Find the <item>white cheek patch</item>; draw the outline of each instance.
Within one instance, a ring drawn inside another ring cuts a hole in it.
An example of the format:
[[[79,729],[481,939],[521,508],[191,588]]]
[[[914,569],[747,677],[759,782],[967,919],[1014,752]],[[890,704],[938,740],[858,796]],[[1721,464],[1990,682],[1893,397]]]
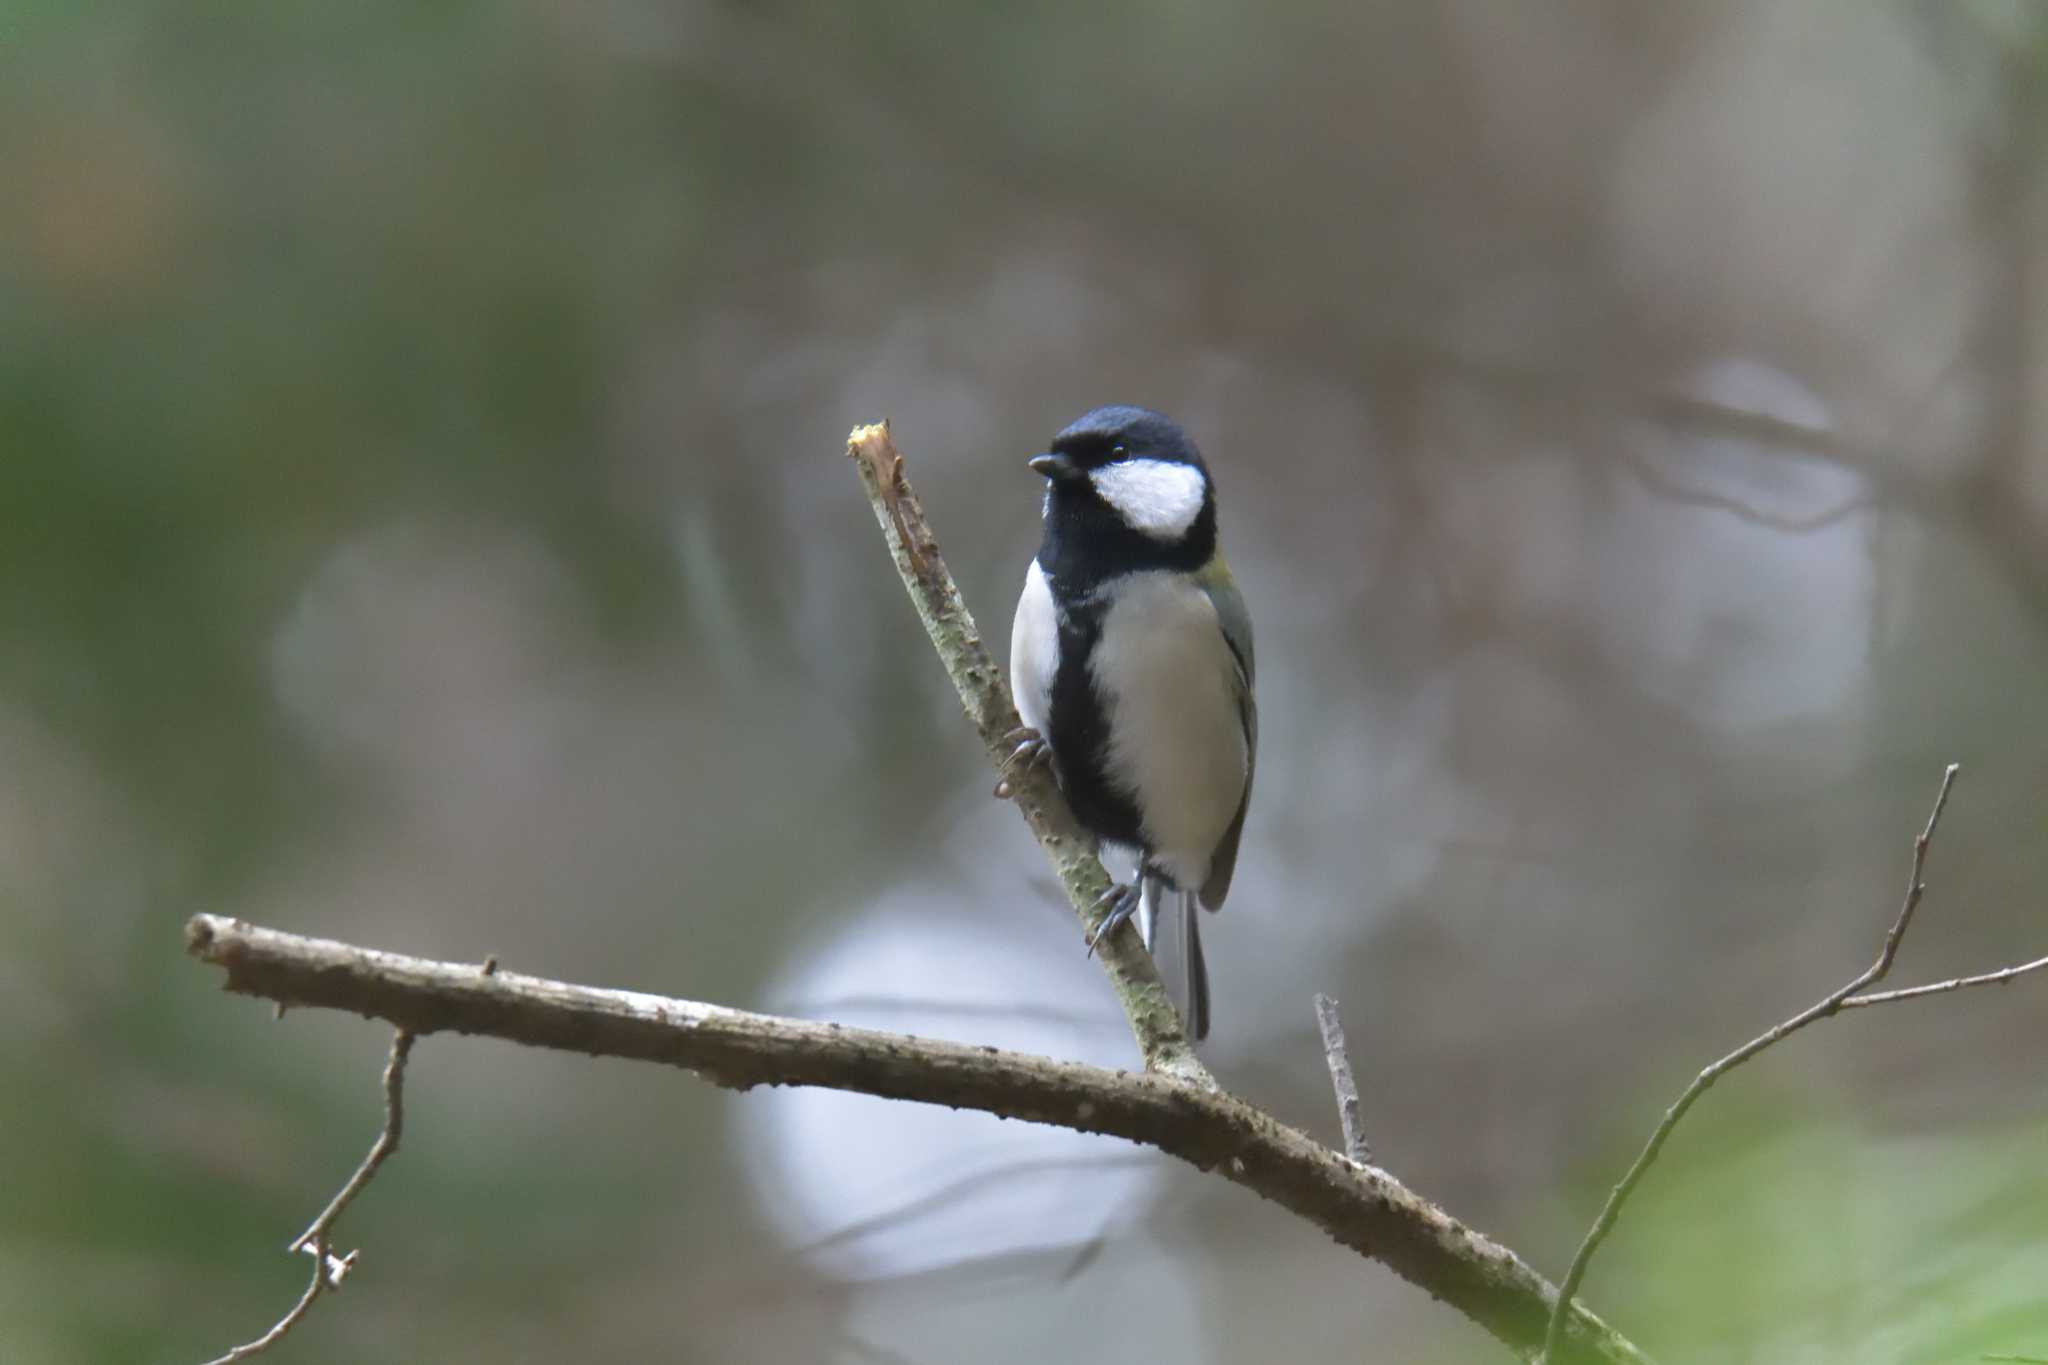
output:
[[[1186,534],[1203,508],[1206,481],[1201,471],[1190,465],[1150,459],[1132,459],[1106,465],[1089,474],[1097,494],[1133,528],[1159,540],[1174,540]]]

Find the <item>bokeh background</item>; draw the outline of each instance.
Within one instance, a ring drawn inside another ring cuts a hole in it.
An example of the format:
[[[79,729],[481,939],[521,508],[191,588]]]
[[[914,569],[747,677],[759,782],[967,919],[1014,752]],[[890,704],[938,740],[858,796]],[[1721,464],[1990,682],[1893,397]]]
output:
[[[446,958],[1132,1064],[1114,1006],[918,632],[841,448],[854,422],[889,416],[969,602],[999,640],[1037,532],[1028,455],[1087,406],[1141,401],[1183,419],[1218,471],[1225,540],[1260,632],[1261,778],[1231,906],[1211,927],[1218,1076],[1290,1121],[1335,1138],[1310,995],[1343,999],[1380,1160],[1556,1277],[1634,1146],[1696,1068],[1860,970],[1890,917],[1944,762],[1964,763],[1900,985],[2048,953],[2048,22],[2032,3],[1071,4],[1030,7],[655,2],[4,4],[0,3],[0,1352],[15,1362],[199,1361],[261,1331],[299,1292],[304,1266],[282,1253],[374,1135],[383,1028],[226,997],[180,947],[195,910]],[[840,1096],[717,1092],[682,1075],[437,1036],[416,1052],[406,1147],[343,1225],[364,1263],[275,1359],[970,1362],[1496,1359],[1500,1350],[1450,1311],[1237,1189],[1121,1144]],[[1945,1361],[2048,1348],[2048,982],[1838,1018],[1724,1082],[1682,1128],[1589,1280],[1590,1301],[1664,1361]]]

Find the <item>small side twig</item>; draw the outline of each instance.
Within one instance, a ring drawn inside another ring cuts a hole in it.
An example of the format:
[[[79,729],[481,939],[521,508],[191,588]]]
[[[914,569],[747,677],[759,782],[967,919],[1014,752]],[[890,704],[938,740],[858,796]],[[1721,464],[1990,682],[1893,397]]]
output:
[[[287,1248],[290,1253],[306,1252],[315,1260],[308,1286],[293,1308],[262,1336],[230,1350],[207,1365],[225,1365],[257,1355],[281,1340],[305,1317],[321,1293],[339,1288],[357,1260],[356,1250],[337,1257],[331,1251],[331,1233],[340,1216],[368,1184],[382,1163],[397,1150],[403,1129],[403,1086],[405,1069],[415,1037],[411,1029],[396,1028],[383,1079],[385,1117],[380,1133],[362,1162],[321,1213]]]
[[[1364,1128],[1361,1102],[1349,1057],[1337,1002],[1327,995],[1318,992],[1313,999],[1338,1110],[1346,1151],[1352,1160],[1362,1165],[1371,1164],[1371,1152]]]
[[[1892,1003],[1982,986],[2002,985],[2048,967],[2048,956],[2028,962],[1990,972],[1918,986],[1854,996],[1841,1002],[1843,1009]]]
[[[1855,1003],[1881,1003],[1884,997],[1874,996],[1853,1003],[1851,997],[1884,979],[1890,969],[1926,889],[1922,879],[1929,848],[1961,767],[1951,762],[1946,768],[1926,827],[1915,840],[1907,891],[1873,963],[1856,977],[1809,1008],[1783,1022],[1702,1070],[1666,1112],[1632,1165],[1614,1189],[1576,1253],[1552,1309],[1539,1362],[1554,1360],[1563,1324],[1592,1257],[1611,1230],[1623,1205],[1657,1158],[1674,1128],[1694,1103],[1721,1076],[1794,1033]],[[1935,992],[1925,987],[1885,994],[1894,999]],[[1943,983],[1944,988],[1958,988],[1961,982]],[[2012,976],[2024,969],[2011,969]]]

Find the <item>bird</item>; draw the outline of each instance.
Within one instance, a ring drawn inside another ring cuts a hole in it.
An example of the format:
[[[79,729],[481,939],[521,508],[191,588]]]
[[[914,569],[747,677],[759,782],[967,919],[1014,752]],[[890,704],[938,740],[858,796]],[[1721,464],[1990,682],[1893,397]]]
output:
[[[1219,909],[1230,890],[1253,782],[1258,733],[1252,628],[1245,603],[1218,545],[1216,494],[1206,463],[1188,433],[1160,412],[1133,406],[1105,406],[1088,412],[1063,429],[1027,466],[1046,480],[1040,548],[1028,567],[1012,627],[1010,666],[1013,696],[1022,722],[1005,767],[1045,761],[1079,822],[1104,850],[1133,859],[1134,876],[1101,898],[1108,911],[1088,941],[1088,949],[1135,914],[1148,952],[1153,946],[1159,907],[1178,895],[1182,918],[1186,1024],[1196,1042],[1210,1031],[1209,987],[1196,906]]]

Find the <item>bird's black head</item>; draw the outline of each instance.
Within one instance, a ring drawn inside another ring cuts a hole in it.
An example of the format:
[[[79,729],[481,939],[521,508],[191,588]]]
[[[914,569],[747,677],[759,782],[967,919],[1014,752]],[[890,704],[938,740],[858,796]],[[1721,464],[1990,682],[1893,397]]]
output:
[[[1151,459],[1205,470],[1200,453],[1185,432],[1167,416],[1151,410],[1132,406],[1106,406],[1088,412],[1057,434],[1050,445],[1051,456],[1064,458],[1080,469],[1092,470],[1117,461]]]
[[[1108,406],[1087,413],[1056,435],[1048,452],[1029,461],[1031,468],[1048,479],[1044,538],[1038,558],[1057,586],[1083,591],[1121,573],[1150,568],[1193,570],[1207,563],[1216,549],[1215,500],[1207,469],[1195,444],[1177,424],[1158,412],[1131,406]]]

